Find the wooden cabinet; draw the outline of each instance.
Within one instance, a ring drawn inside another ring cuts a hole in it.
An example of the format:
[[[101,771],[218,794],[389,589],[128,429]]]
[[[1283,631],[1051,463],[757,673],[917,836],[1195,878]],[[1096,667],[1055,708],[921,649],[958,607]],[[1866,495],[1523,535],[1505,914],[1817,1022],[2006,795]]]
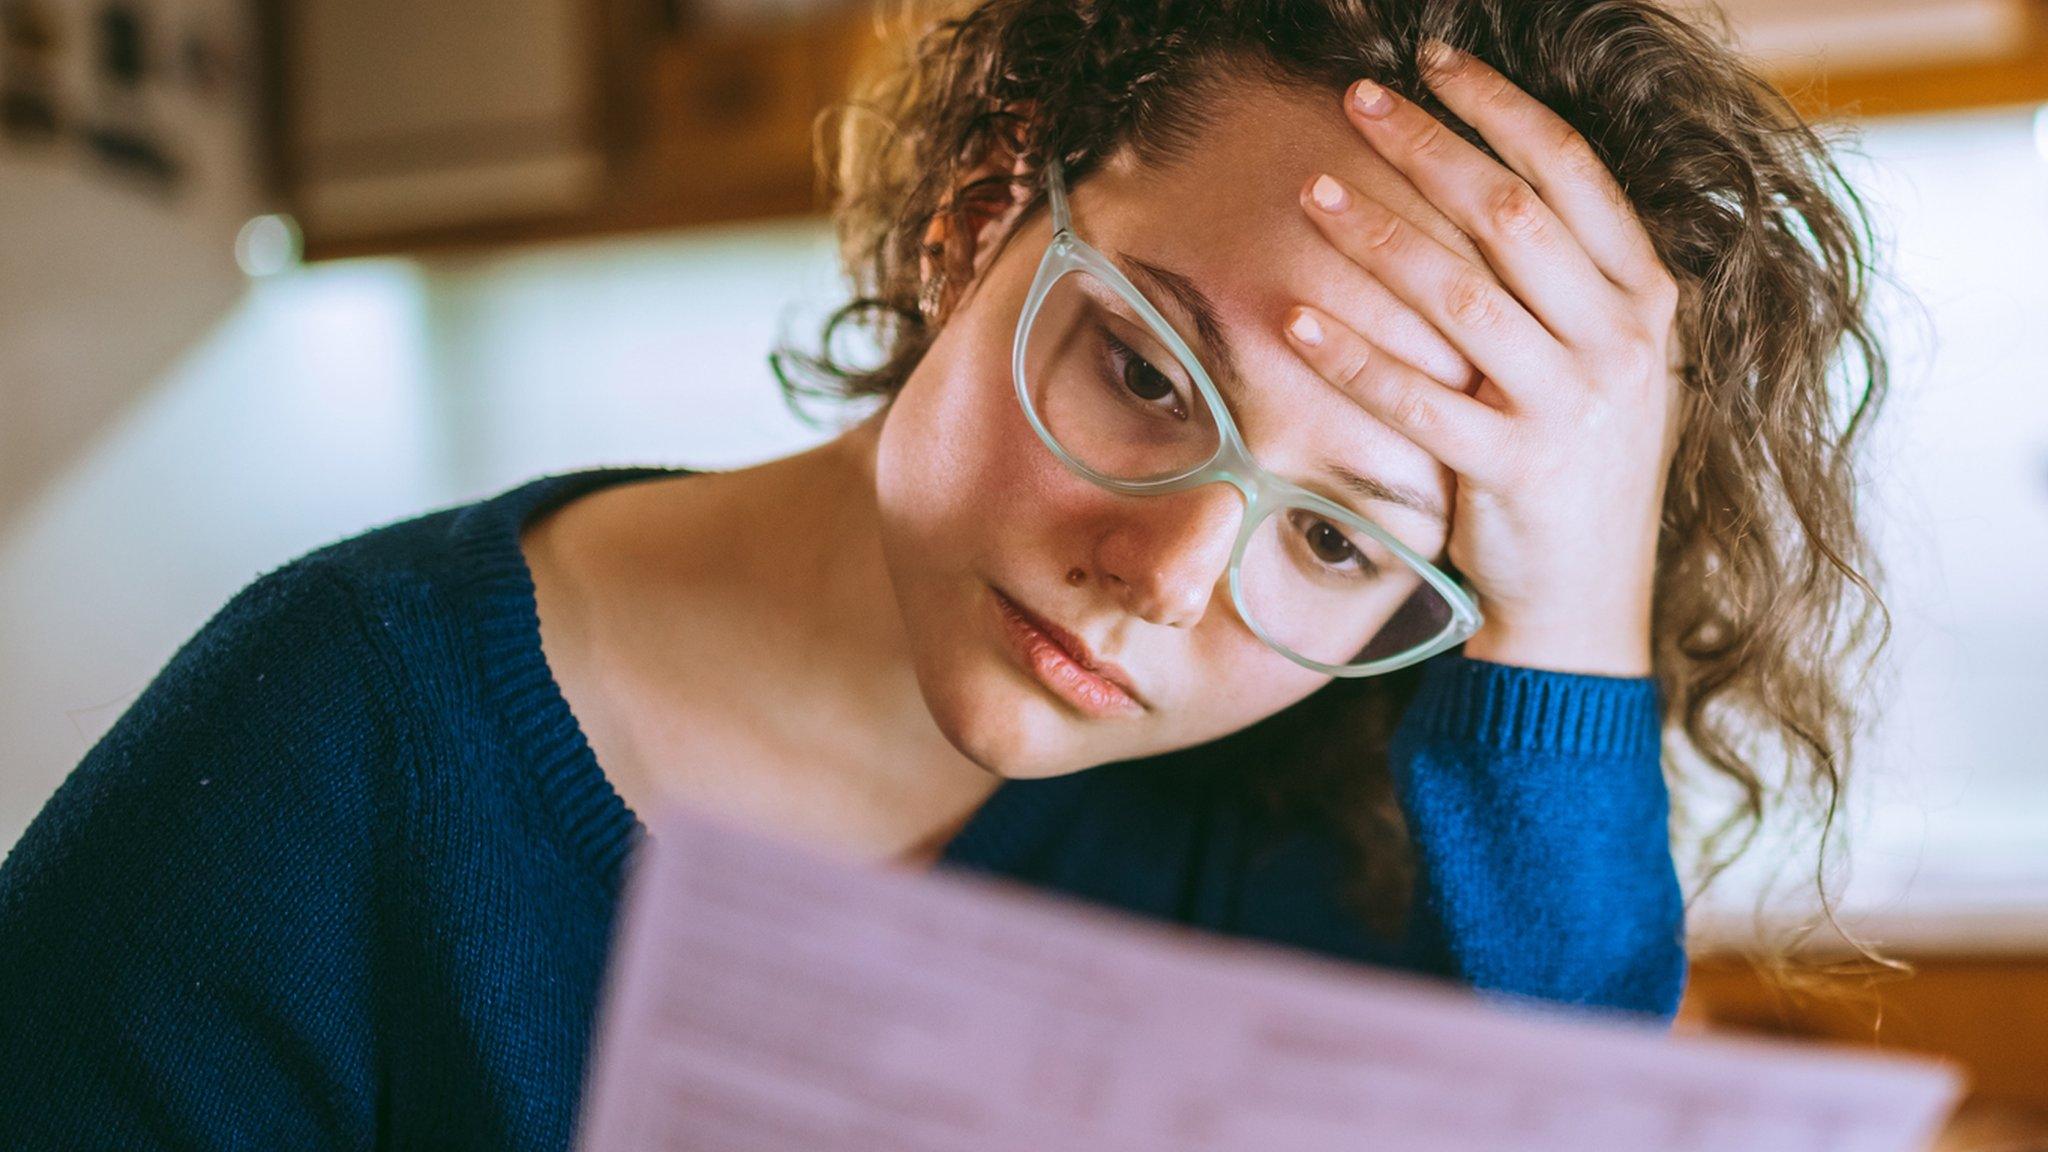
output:
[[[866,18],[854,18],[754,26],[709,26],[665,39],[650,54],[646,92],[651,109],[645,134],[622,155],[614,173],[613,221],[623,226],[710,222],[824,210],[825,189],[816,168],[814,134],[820,112],[845,94],[860,38],[872,35]]]
[[[823,211],[828,191],[814,164],[814,127],[821,112],[845,93],[859,56],[879,44],[867,5],[855,2],[741,21],[699,19],[679,0],[454,0],[291,0],[275,10],[271,40],[278,79],[272,148],[283,206],[300,220],[309,258],[497,244],[590,233],[699,224]]]
[[[295,0],[280,8],[278,142],[287,204],[315,246],[482,222],[573,218],[589,213],[603,199],[607,162],[602,143],[587,0]]]
[[[1798,989],[1778,983],[1736,956],[1708,956],[1695,960],[1678,1026],[1682,1030],[1791,1037],[1945,1058],[1963,1068],[1969,1079],[1969,1096],[1939,1145],[1940,1152],[1998,1152],[2048,1148],[2048,981],[2048,958],[2025,953],[2013,955],[1911,955],[1912,972],[1835,976]]]
[[[1832,21],[1806,21],[1803,40],[1789,36],[1783,50],[1763,54],[1769,76],[1805,116],[1880,117],[2048,102],[2048,0],[1890,0],[1867,6],[1860,0],[1802,0],[1803,5],[1833,10]],[[1862,30],[1857,37],[1831,37],[1827,30],[1836,25]],[[1742,7],[1770,12],[1773,0],[1742,0]],[[1779,12],[1778,21],[1795,28],[1802,27],[1795,13]]]

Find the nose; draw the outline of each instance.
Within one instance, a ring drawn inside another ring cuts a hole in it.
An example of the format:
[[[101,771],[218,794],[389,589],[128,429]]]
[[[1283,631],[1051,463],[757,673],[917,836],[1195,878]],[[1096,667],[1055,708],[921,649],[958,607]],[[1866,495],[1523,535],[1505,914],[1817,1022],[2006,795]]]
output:
[[[1193,627],[1202,617],[1218,583],[1223,579],[1245,508],[1244,499],[1232,484],[1217,482],[1169,494],[1132,497],[1126,502],[1128,511],[1098,543],[1098,568],[1128,611],[1148,621],[1175,627]]]

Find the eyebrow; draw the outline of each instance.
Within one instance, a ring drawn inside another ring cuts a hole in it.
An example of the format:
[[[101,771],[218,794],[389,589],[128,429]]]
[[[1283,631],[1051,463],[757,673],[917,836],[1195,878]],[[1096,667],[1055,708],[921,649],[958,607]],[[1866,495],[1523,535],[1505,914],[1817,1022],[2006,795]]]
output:
[[[1221,372],[1212,374],[1227,399],[1242,406],[1247,392],[1234,345],[1220,323],[1218,310],[1200,287],[1183,274],[1117,250],[1110,251],[1115,261],[1160,292],[1191,321],[1204,347],[1220,359]],[[1321,466],[1345,491],[1362,498],[1407,507],[1442,521],[1449,519],[1442,504],[1434,495],[1408,485],[1394,484],[1357,472],[1338,461],[1325,459]]]

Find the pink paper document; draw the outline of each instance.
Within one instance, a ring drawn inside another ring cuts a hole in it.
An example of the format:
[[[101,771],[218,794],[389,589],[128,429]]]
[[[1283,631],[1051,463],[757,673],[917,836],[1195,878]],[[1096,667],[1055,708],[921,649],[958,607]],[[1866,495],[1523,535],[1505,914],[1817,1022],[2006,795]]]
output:
[[[578,1152],[1355,1152],[1364,1148],[1427,1152],[1773,1152],[1894,1152],[1926,1148],[1961,1090],[1948,1066],[1808,1045],[1672,1035],[1651,1023],[1487,1000],[1455,986],[1155,921],[973,872],[875,867],[674,810],[657,814],[631,862],[579,1123]]]

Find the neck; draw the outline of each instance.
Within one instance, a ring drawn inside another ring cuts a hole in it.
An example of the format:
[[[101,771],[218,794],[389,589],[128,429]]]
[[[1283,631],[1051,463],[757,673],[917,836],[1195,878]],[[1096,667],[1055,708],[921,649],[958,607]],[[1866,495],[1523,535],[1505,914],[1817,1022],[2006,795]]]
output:
[[[759,718],[782,753],[760,783],[768,790],[754,797],[766,817],[805,837],[826,840],[867,859],[928,860],[1001,782],[946,741],[924,703],[881,545],[874,467],[879,415],[814,449],[731,474],[732,485],[719,503],[720,563],[713,603],[752,642],[724,646],[739,662],[734,683],[749,688],[736,714]]]

